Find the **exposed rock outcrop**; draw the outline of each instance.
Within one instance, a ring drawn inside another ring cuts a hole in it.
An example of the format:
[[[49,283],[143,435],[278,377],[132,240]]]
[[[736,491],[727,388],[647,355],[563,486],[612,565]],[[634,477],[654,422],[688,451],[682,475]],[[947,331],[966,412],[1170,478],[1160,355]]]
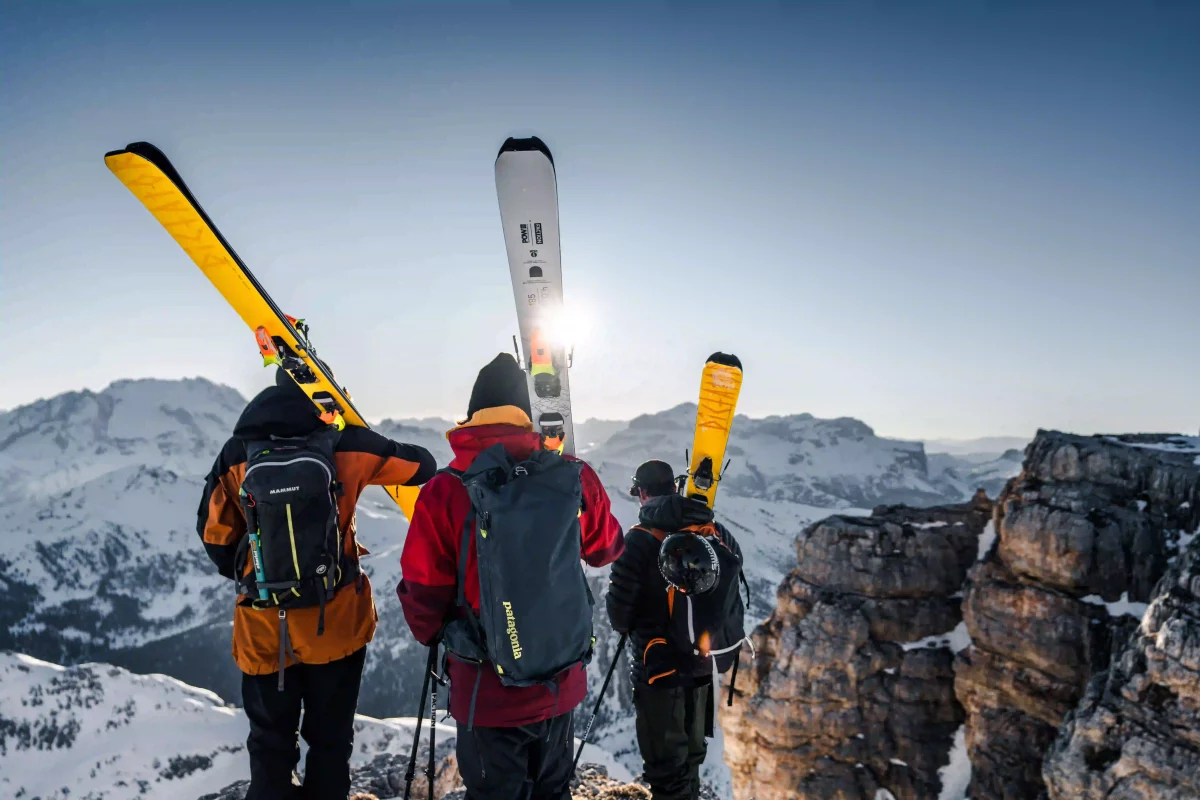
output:
[[[351,792],[374,796],[382,800],[403,796],[408,760],[408,754],[382,753],[367,763],[353,767],[351,771]],[[435,797],[440,798],[451,796],[462,784],[458,771],[454,741],[439,743],[436,749]],[[412,786],[411,798],[428,798],[429,788],[425,770],[428,764],[428,742],[422,742],[418,750],[417,767]],[[249,781],[239,781],[214,794],[205,795],[199,800],[244,800],[249,786]]]
[[[352,800],[360,797],[364,800],[394,800],[403,796],[404,787],[403,778],[408,758],[389,754],[378,758],[370,764],[352,769]],[[604,765],[581,763],[571,785],[572,800],[650,800],[650,792],[643,783],[626,783],[610,778]],[[439,800],[464,800],[465,795],[452,754],[441,761],[435,785],[435,797]],[[204,796],[199,800],[244,800],[248,783],[241,780],[218,793]],[[414,783],[411,798],[422,799],[428,797],[428,783],[420,776]],[[707,787],[701,789],[700,800],[719,800]]]
[[[1107,672],[1089,683],[1082,704],[1068,718],[1046,760],[1043,772],[1051,800],[1182,800],[1200,797],[1200,540],[1187,549],[1157,587],[1155,597],[1128,648]]]
[[[1169,437],[1085,437],[1041,431],[1028,448],[1023,472],[1007,486],[995,507],[996,548],[972,571],[962,610],[973,645],[958,655],[955,667],[957,696],[968,712],[966,738],[973,769],[969,796],[976,800],[1026,800],[1042,793],[1042,760],[1068,713],[1077,705],[1090,678],[1106,669],[1136,626],[1155,585],[1178,548],[1180,532],[1195,529],[1200,498],[1200,473],[1192,443]]]
[[[964,644],[959,593],[993,509],[982,493],[969,504],[919,509],[880,506],[868,517],[833,516],[804,530],[796,541],[798,564],[779,588],[776,612],[752,634],[757,656],[742,652],[738,696],[731,708],[718,704],[725,736],[725,759],[732,772],[735,798],[762,800],[874,800],[889,791],[897,800],[937,799],[940,784],[938,770],[947,763],[952,737],[963,721],[963,711],[953,692],[953,649]]]

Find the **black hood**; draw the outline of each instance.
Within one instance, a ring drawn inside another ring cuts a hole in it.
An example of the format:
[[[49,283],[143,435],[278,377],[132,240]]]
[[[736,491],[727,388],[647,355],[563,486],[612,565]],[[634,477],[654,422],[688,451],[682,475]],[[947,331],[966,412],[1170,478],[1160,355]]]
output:
[[[671,494],[650,499],[640,509],[639,520],[643,525],[667,532],[677,531],[691,525],[702,525],[712,522],[714,518],[712,510],[703,502],[677,494]]]
[[[320,420],[317,407],[298,385],[281,369],[276,384],[263,390],[250,401],[237,421],[233,433],[234,437],[241,439],[266,439],[272,437],[294,437],[305,436],[323,427],[325,423]]]

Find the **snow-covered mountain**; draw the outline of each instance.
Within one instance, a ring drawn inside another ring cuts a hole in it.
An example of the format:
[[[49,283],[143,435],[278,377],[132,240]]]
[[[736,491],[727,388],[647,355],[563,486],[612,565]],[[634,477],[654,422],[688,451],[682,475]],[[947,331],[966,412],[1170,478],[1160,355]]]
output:
[[[995,436],[972,439],[931,439],[924,442],[928,454],[948,454],[968,459],[991,460],[1011,450],[1022,451],[1032,441],[1032,437]]]
[[[184,475],[204,474],[246,402],[237,391],[199,378],[179,381],[151,380],[119,380],[98,394],[90,391],[71,392],[0,413],[0,501],[7,503],[28,496],[48,496],[77,486],[125,466],[156,466]]]
[[[942,453],[928,455],[928,468],[933,480],[949,494],[967,495],[978,489],[984,489],[990,497],[997,497],[1007,481],[1019,474],[1024,458],[1023,450],[1012,449],[1000,454],[981,454],[974,456],[957,456]]]
[[[248,728],[244,714],[213,693],[160,674],[140,675],[106,664],[90,663],[68,668],[9,651],[0,653],[0,797],[22,800],[65,800],[82,797],[92,800],[193,800],[249,777],[245,745]],[[352,767],[408,755],[413,737],[412,718],[378,719],[360,715],[356,717]],[[617,777],[630,777],[605,753],[591,746],[585,752],[585,760],[603,764]],[[455,738],[454,725],[438,725],[439,752]]]
[[[852,418],[819,419],[807,414],[752,419],[743,415],[736,416],[727,455],[730,464],[720,487],[721,505],[730,495],[780,503],[799,503],[831,509],[902,503],[925,505],[959,499],[959,492],[940,485],[930,471],[923,444],[879,437],[865,424]],[[608,481],[624,482],[625,489],[636,465],[649,456],[661,458],[683,472],[685,451],[691,446],[697,407],[689,403],[661,412],[636,418],[588,455]]]
[[[577,443],[577,452],[582,455],[590,453],[603,444],[616,433],[628,427],[629,421],[594,419],[589,419],[574,423]],[[441,441],[439,445],[449,451],[444,439],[444,432],[449,430],[456,424],[449,419],[438,417],[386,419],[376,427],[382,431],[399,431],[420,430],[437,432]]]
[[[201,379],[120,381],[100,392],[73,392],[0,414],[0,647],[65,664],[102,660],[142,673],[162,672],[236,701],[239,675],[228,656],[233,587],[215,574],[196,538],[195,517],[203,477],[246,402],[236,391]],[[760,419],[738,416],[729,452],[732,462],[719,494],[718,517],[736,534],[747,556],[747,574],[753,591],[752,622],[764,618],[774,603],[775,587],[794,563],[793,539],[804,526],[831,513],[895,502],[929,503],[963,499],[979,482],[1004,476],[1011,454],[990,465],[926,455],[921,444],[877,437],[866,424],[850,419],[826,420],[797,415]],[[358,507],[358,537],[372,552],[363,562],[375,585],[381,625],[369,656],[360,709],[377,717],[413,713],[425,652],[410,639],[394,591],[407,524],[382,490],[365,493]],[[696,407],[686,405],[626,422],[599,421],[589,437],[598,443],[587,454],[608,487],[618,519],[628,526],[636,520],[637,504],[626,491],[638,463],[652,457],[668,460],[679,470],[692,435]],[[628,687],[617,681],[597,734],[632,763]],[[385,421],[376,427],[388,436],[426,446],[445,464],[450,453],[441,419],[435,429],[408,421]],[[602,641],[593,670],[594,692],[614,646],[599,602],[596,622]],[[605,569],[591,572],[599,596],[608,579]]]

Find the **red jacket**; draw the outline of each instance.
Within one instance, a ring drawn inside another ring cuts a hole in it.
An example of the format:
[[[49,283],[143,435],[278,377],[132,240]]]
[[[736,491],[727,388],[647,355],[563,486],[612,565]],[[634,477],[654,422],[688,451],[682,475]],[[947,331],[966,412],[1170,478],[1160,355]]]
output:
[[[425,484],[419,494],[401,557],[403,578],[396,589],[408,624],[416,640],[428,645],[456,612],[456,586],[460,539],[471,506],[467,493],[458,477],[440,473]],[[559,677],[557,691],[541,686],[515,688],[502,685],[492,666],[485,664],[482,670],[451,657],[448,664],[451,714],[464,723],[468,719],[472,692],[478,674],[479,684],[473,723],[485,727],[515,727],[545,720],[573,710],[586,696],[586,671],[580,664]],[[527,416],[513,406],[480,410],[470,421],[446,434],[456,456],[449,466],[464,471],[481,451],[500,442],[514,457],[525,458],[541,444]],[[610,501],[596,473],[584,463],[581,480],[586,503],[581,518],[582,560],[594,567],[608,565],[622,553],[624,542],[621,526],[611,513]],[[475,546],[471,541],[467,560],[465,597],[474,610],[478,612],[479,592]]]

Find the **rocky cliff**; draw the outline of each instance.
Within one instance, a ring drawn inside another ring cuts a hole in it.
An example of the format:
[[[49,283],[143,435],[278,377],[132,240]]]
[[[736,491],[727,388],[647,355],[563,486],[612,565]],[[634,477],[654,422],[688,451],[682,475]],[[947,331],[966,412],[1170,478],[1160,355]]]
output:
[[[1090,678],[1106,669],[1138,623],[1153,590],[1180,545],[1180,532],[1195,529],[1200,498],[1200,474],[1193,441],[1164,436],[1086,437],[1042,431],[1027,450],[1024,468],[999,497],[995,511],[996,546],[971,573],[962,609],[972,645],[956,657],[956,696],[967,711],[966,739],[972,767],[969,796],[975,800],[1026,800],[1042,793],[1042,760],[1066,717],[1079,701]]]
[[[918,509],[896,506],[875,508],[870,517],[834,516],[806,528],[796,540],[798,565],[780,585],[776,612],[752,633],[756,656],[743,652],[738,690],[733,707],[719,706],[725,737],[725,758],[733,774],[735,798],[750,800],[856,800],[937,798],[940,788],[939,769],[946,765],[953,737],[965,716],[953,690],[953,652],[965,645],[959,594],[970,565],[976,560],[992,509],[986,495],[980,494],[969,504]]]
[[[1129,646],[1109,670],[1089,683],[1082,703],[1068,718],[1048,756],[1043,772],[1051,800],[1182,800],[1200,797],[1200,541],[1192,542],[1157,587],[1154,598]]]

